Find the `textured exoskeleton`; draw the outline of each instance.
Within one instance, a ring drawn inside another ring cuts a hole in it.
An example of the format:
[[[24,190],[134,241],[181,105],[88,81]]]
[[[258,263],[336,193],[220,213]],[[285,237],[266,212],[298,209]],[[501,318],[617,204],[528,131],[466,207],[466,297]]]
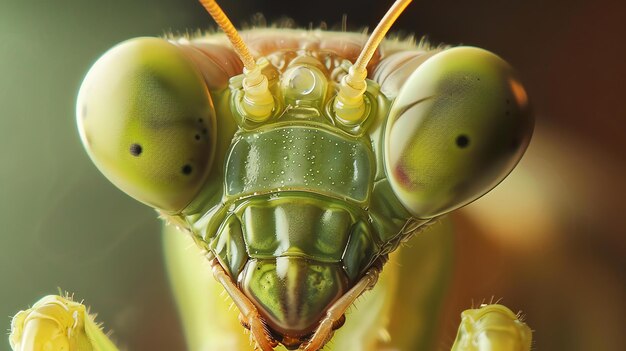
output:
[[[240,321],[251,332],[258,348],[269,351],[280,343],[289,349],[319,350],[345,321],[344,312],[363,292],[374,287],[390,253],[433,220],[480,197],[500,182],[514,167],[529,143],[532,127],[527,95],[512,68],[495,54],[473,47],[431,47],[400,40],[386,41],[373,53],[362,88],[350,85],[354,64],[367,38],[363,34],[299,30],[258,29],[241,33],[256,62],[256,70],[246,70],[226,37],[217,34],[194,38],[134,38],[113,48],[94,64],[81,87],[76,110],[81,139],[93,161],[106,177],[131,196],[157,209],[166,219],[188,232],[210,261],[212,272],[240,310]],[[355,99],[351,91],[363,90]]]

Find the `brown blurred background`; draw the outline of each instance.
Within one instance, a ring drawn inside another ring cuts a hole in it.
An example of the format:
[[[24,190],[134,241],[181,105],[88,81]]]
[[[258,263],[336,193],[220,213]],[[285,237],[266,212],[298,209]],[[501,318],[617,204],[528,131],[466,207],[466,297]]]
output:
[[[455,278],[440,322],[442,348],[451,344],[460,310],[493,295],[515,310],[523,310],[535,333],[535,350],[626,350],[626,213],[623,208],[626,140],[622,135],[626,126],[626,2],[620,1],[414,1],[394,28],[405,33],[427,34],[433,42],[474,45],[488,49],[507,59],[520,72],[533,102],[537,120],[536,136],[520,166],[497,190],[453,217],[458,230]],[[9,316],[59,287],[87,300],[119,342],[130,350],[178,350],[184,348],[162,267],[158,221],[152,211],[119,192],[97,172],[80,146],[74,123],[75,94],[89,66],[108,48],[127,38],[207,28],[212,21],[193,0],[81,1],[77,0],[39,1],[0,0],[0,285],[0,316]],[[373,28],[392,1],[220,1],[235,23],[246,23],[256,12],[264,13],[270,22],[286,14],[302,27],[339,24],[343,13],[347,15],[349,29]],[[8,343],[0,340],[0,350],[8,349]],[[10,326],[8,317],[0,325]]]

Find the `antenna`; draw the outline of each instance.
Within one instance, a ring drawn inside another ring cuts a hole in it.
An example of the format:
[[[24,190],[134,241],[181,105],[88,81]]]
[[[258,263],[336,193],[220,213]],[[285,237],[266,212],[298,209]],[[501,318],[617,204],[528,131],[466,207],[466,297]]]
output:
[[[412,0],[396,0],[379,23],[370,36],[354,65],[350,67],[348,74],[343,77],[334,105],[335,112],[340,121],[346,124],[351,125],[358,124],[364,118],[365,110],[365,104],[363,96],[367,86],[365,80],[367,76],[367,72],[366,68],[369,62],[388,31],[395,21]]]
[[[231,22],[215,0],[199,0],[199,1],[227,36],[233,47],[233,48],[244,64],[244,77],[243,81],[244,97],[241,102],[243,108],[247,114],[246,117],[256,122],[261,122],[269,118],[274,107],[274,100],[269,90],[267,77],[261,73],[261,68],[255,61],[252,55]]]

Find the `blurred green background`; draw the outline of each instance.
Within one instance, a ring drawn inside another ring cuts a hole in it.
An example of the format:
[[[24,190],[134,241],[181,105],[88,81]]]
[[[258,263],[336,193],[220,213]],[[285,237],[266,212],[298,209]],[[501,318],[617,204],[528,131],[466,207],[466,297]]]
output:
[[[453,218],[459,229],[459,256],[455,281],[441,324],[442,349],[450,345],[460,309],[484,298],[505,296],[504,304],[525,311],[535,332],[536,350],[625,350],[626,300],[626,221],[623,208],[626,141],[626,107],[625,22],[619,18],[626,8],[622,1],[571,1],[567,3],[539,1],[462,2],[450,1],[416,1],[399,20],[396,30],[426,34],[435,42],[481,46],[501,55],[518,69],[529,91],[538,119],[536,136],[522,165],[501,188]],[[118,191],[96,171],[80,145],[74,121],[75,96],[84,74],[95,60],[110,47],[127,38],[210,27],[212,21],[193,0],[80,1],[76,0],[38,1],[0,0],[0,285],[0,326],[9,326],[9,316],[60,288],[74,293],[96,311],[107,329],[114,329],[114,339],[129,350],[183,350],[184,346],[162,267],[159,224],[154,212]],[[270,21],[287,14],[301,26],[341,23],[341,14],[348,14],[348,28],[373,27],[392,1],[220,1],[236,25],[246,22],[256,13],[263,12]],[[7,340],[1,340],[0,350],[9,349]]]

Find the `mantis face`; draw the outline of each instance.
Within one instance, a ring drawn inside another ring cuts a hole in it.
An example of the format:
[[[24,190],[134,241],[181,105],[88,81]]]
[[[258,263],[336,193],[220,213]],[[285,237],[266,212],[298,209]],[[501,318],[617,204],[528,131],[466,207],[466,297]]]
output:
[[[164,213],[168,219],[185,228],[207,255],[215,278],[222,284],[240,311],[240,322],[250,330],[258,348],[269,351],[279,343],[290,349],[319,350],[344,322],[344,312],[363,292],[374,287],[389,254],[431,220],[477,199],[498,184],[516,165],[529,142],[532,126],[526,93],[511,67],[497,55],[472,47],[440,49],[387,42],[377,49],[391,23],[408,1],[398,1],[364,46],[362,35],[347,33],[266,30],[245,33],[249,49],[213,1],[202,1],[231,40],[215,35],[190,40],[134,39],[121,44],[105,54],[89,72],[80,91],[77,110],[79,129],[84,146],[98,168],[121,190]],[[357,58],[352,48],[365,46]]]

